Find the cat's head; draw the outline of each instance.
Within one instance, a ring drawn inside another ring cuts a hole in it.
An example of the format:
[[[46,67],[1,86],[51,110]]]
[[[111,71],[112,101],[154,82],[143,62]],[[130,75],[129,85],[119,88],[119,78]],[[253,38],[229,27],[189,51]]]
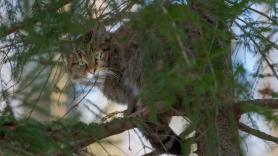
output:
[[[68,72],[70,77],[73,82],[78,82],[84,85],[91,85],[93,84],[98,85],[103,82],[106,76],[109,72],[107,66],[108,52],[110,47],[109,46],[109,42],[110,36],[106,35],[109,33],[107,33],[102,30],[94,30],[86,34],[82,40],[85,46],[81,47],[76,47],[78,46],[73,47],[73,51],[68,54],[67,55],[66,60],[67,58],[67,64]]]

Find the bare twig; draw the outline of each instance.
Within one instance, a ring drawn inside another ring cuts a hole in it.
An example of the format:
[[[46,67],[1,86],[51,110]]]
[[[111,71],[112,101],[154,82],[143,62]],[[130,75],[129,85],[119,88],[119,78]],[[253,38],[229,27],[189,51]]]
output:
[[[253,135],[264,140],[270,141],[275,143],[278,144],[278,138],[271,135],[265,133],[259,130],[255,129],[252,128],[242,123],[239,123],[239,128],[240,130],[252,135]]]
[[[273,67],[273,66],[270,61],[267,57],[267,55],[262,51],[260,47],[255,40],[255,39],[250,36],[249,37],[250,39],[257,49],[259,53],[260,53],[262,57],[266,62],[268,66],[271,70],[278,81],[278,75]],[[277,44],[275,44],[267,39],[265,39],[265,37],[261,34],[257,32],[256,33],[260,35],[260,38],[261,36],[263,40],[264,39],[268,42],[276,49],[278,49]],[[235,22],[234,22],[245,34],[249,34],[239,23]],[[247,23],[243,20],[239,18],[238,19],[242,22],[243,22],[247,25],[251,25]],[[255,30],[256,32],[256,29],[250,26],[249,27]]]

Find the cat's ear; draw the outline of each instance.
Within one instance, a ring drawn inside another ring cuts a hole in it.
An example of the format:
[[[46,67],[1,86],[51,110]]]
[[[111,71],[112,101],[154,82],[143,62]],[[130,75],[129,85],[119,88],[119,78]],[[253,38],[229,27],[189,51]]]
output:
[[[96,39],[99,43],[102,43],[111,39],[111,35],[109,31],[108,32],[106,28],[103,24],[99,24],[98,26],[97,24],[97,27],[95,31]]]
[[[100,24],[96,24],[93,28],[84,35],[84,39],[85,43],[87,43],[93,40],[94,41],[101,43],[101,42],[109,40],[111,37],[110,33],[107,30],[105,26],[106,25]]]
[[[90,42],[93,36],[94,32],[92,31],[87,32],[85,35],[84,35],[82,40],[83,40],[84,43],[86,43]]]

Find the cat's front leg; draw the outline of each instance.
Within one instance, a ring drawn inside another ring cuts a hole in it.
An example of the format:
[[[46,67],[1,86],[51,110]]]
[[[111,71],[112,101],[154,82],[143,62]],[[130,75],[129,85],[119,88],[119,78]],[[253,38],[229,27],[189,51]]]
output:
[[[144,105],[141,99],[137,100],[135,101],[137,102],[130,102],[128,105],[128,107],[126,111],[125,115],[129,117],[148,117],[146,116],[150,115],[150,111],[148,107],[145,106],[147,105]]]
[[[138,100],[134,97],[128,97],[127,106],[127,110],[125,112],[125,116],[128,116],[133,113],[137,111],[138,109],[136,105],[138,104],[136,103],[140,100]]]

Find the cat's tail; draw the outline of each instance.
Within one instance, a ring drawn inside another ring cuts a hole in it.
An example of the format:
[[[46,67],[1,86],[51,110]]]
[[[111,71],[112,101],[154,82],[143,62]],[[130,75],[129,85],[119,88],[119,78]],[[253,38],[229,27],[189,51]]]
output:
[[[169,122],[165,122],[165,121],[160,120],[156,123],[148,122],[146,122],[144,128],[139,128],[140,130],[143,134],[149,141],[154,149],[156,154],[157,155],[165,153],[179,155],[183,154],[182,153],[182,142],[181,144],[182,139],[168,126]]]

